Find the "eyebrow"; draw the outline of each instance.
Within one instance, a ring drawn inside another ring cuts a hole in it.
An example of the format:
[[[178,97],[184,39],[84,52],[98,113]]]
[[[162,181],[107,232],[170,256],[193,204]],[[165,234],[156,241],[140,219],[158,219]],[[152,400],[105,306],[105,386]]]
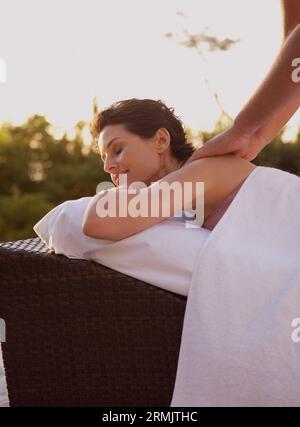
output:
[[[120,139],[122,138],[119,137],[115,137],[111,139],[107,145],[107,149],[108,151],[109,147],[115,140]],[[103,157],[101,153],[101,158],[103,162]]]

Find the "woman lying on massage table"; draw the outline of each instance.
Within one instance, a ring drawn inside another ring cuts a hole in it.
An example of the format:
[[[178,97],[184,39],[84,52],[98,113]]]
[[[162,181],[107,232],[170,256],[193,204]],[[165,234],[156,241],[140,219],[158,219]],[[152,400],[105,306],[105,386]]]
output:
[[[257,167],[248,161],[231,154],[218,157],[198,160],[187,165],[184,164],[194,150],[193,146],[187,142],[185,133],[181,122],[167,106],[160,101],[132,99],[118,102],[96,116],[93,128],[94,133],[99,135],[99,150],[104,163],[104,170],[110,174],[116,188],[110,189],[109,193],[119,197],[119,191],[126,191],[127,201],[125,210],[137,194],[129,194],[129,190],[120,187],[120,177],[126,179],[127,187],[136,182],[144,184],[144,188],[138,190],[142,203],[147,203],[148,208],[144,216],[132,217],[129,213],[126,217],[108,216],[100,218],[96,212],[96,205],[100,198],[109,194],[101,192],[94,197],[87,207],[83,221],[83,231],[87,236],[102,239],[117,241],[128,237],[161,222],[166,218],[166,214],[162,215],[162,207],[166,200],[159,200],[160,212],[157,216],[150,215],[155,203],[151,203],[151,195],[163,184],[179,183],[183,195],[194,211],[197,203],[202,203],[196,190],[196,182],[204,182],[204,220],[203,227],[211,230],[221,216],[246,177]],[[174,192],[170,192],[170,206],[166,206],[170,217],[174,216],[178,211],[185,210],[182,197],[176,199]],[[184,183],[192,183],[192,190],[189,197],[186,193]],[[116,207],[118,212],[118,197],[116,197]]]
[[[170,217],[113,217],[99,218],[94,211],[97,199],[102,196],[103,191],[93,197],[85,197],[78,200],[67,201],[54,208],[34,226],[34,231],[55,253],[74,258],[92,260],[115,270],[175,293],[187,296],[191,280],[194,264],[199,251],[244,181],[256,167],[247,161],[231,155],[197,161],[185,166],[184,163],[194,151],[194,147],[186,141],[186,136],[180,120],[160,101],[134,99],[121,102],[98,115],[95,122],[96,131],[101,119],[99,149],[104,161],[104,169],[110,173],[115,186],[108,191],[113,194],[120,190],[118,174],[126,172],[128,186],[135,182],[145,183],[145,188],[141,190],[147,199],[149,190],[164,180],[181,183],[210,180],[205,189],[204,224],[196,225],[176,216],[180,211],[190,209],[180,205],[175,206],[171,195]],[[198,163],[202,165],[202,175],[199,175]],[[231,178],[226,180],[229,171]],[[128,200],[133,196],[128,193]],[[120,124],[114,124],[115,119]]]

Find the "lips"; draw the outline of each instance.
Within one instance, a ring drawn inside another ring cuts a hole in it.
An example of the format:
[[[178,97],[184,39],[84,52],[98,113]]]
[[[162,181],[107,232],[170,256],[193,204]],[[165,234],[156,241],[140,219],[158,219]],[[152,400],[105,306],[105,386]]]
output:
[[[121,174],[113,174],[112,177],[114,182],[118,184],[119,184],[119,175],[122,174],[128,173],[130,171],[128,170],[124,171],[119,173]]]

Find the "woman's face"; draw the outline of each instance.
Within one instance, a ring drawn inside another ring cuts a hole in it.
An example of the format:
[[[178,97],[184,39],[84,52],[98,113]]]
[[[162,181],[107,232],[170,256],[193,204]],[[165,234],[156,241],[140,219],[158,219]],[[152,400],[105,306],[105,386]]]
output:
[[[147,186],[161,178],[161,174],[163,167],[163,163],[165,160],[165,154],[167,145],[162,139],[162,145],[159,137],[167,136],[168,132],[165,134],[163,130],[159,130],[155,137],[148,139],[144,139],[134,134],[127,131],[123,125],[107,125],[100,134],[98,142],[100,154],[104,164],[104,170],[111,174],[111,178],[116,187],[123,183],[119,181],[119,174],[126,174],[127,178],[127,185],[137,181],[145,183]]]

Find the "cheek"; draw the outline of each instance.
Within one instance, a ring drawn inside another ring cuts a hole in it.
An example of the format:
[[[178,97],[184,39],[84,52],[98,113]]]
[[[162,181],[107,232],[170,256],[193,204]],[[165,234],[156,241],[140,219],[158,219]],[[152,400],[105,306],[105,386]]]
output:
[[[151,181],[156,181],[155,176],[156,178],[159,174],[159,169],[160,171],[159,163],[156,158],[152,158],[150,159],[146,159],[148,160],[143,163],[138,165],[138,168],[136,169],[136,173],[135,180],[145,182],[149,183],[146,185],[149,185]]]
[[[139,165],[139,169],[143,172],[148,174],[151,173],[155,173],[159,167],[159,161],[154,155],[150,156],[152,155],[148,156],[143,160],[139,159],[140,160],[136,163]]]
[[[152,177],[157,175],[160,169],[160,165],[159,156],[151,150],[136,149],[138,150],[131,150],[126,153],[126,158],[124,153],[124,165],[130,170],[129,175],[129,181],[140,181],[151,180]]]
[[[136,149],[138,150],[131,151],[126,154],[126,157],[124,154],[124,163],[126,158],[126,164],[127,162],[129,169],[131,165],[131,170],[148,171],[157,168],[159,165],[159,159],[156,155],[156,154],[149,150],[140,150]]]

